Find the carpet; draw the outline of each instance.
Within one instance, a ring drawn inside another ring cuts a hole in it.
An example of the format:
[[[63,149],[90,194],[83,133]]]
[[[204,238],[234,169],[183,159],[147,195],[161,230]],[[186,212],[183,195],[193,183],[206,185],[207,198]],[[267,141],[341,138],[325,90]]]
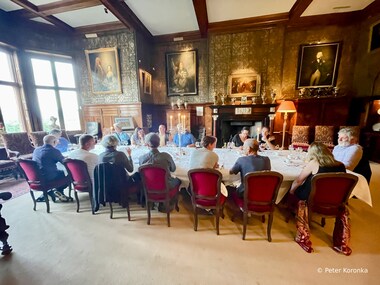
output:
[[[7,179],[0,180],[0,192],[11,192],[12,194],[12,199],[16,198],[29,192],[29,187],[25,179],[20,179],[16,180],[12,178],[9,178]],[[4,203],[4,201],[0,200],[0,203]]]

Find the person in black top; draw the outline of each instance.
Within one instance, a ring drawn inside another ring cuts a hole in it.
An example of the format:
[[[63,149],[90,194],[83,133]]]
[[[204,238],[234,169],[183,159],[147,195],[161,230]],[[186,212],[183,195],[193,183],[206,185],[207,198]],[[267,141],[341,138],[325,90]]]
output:
[[[231,142],[233,142],[235,147],[238,147],[242,149],[243,145],[246,140],[250,138],[249,135],[250,129],[247,127],[243,127],[240,133],[235,135],[232,139]]]
[[[261,133],[259,136],[259,141],[260,145],[267,149],[275,150],[276,149],[275,142],[275,138],[274,136],[270,136],[270,132],[269,128],[264,126],[262,129]]]
[[[334,159],[334,157],[329,149],[323,143],[317,142],[313,142],[310,146],[308,151],[308,155],[309,161],[298,177],[294,180],[290,189],[290,194],[295,194],[299,200],[307,200],[311,191],[311,180],[314,175],[318,173],[335,172],[346,172],[344,164]]]

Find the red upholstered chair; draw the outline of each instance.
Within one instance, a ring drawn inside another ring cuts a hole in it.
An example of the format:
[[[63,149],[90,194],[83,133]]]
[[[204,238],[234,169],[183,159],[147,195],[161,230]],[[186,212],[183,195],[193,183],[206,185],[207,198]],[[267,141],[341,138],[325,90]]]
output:
[[[215,210],[216,223],[216,227],[217,235],[219,235],[219,220],[220,216],[224,217],[223,210],[224,205],[226,198],[225,196],[221,194],[221,190],[222,174],[218,170],[212,169],[206,169],[193,169],[188,171],[188,175],[190,183],[191,195],[192,202],[194,215],[194,230],[197,231],[198,223],[198,208],[205,209],[211,209]]]
[[[28,183],[30,188],[30,192],[34,205],[33,210],[36,210],[36,200],[34,195],[34,191],[42,191],[44,196],[47,207],[47,212],[50,213],[50,208],[49,201],[47,193],[50,190],[67,185],[70,183],[68,176],[56,180],[47,182],[44,178],[38,166],[37,162],[31,160],[27,160],[21,159],[16,162],[24,173],[24,177],[26,177]]]
[[[170,228],[170,216],[171,204],[173,205],[175,202],[175,207],[178,213],[179,210],[178,205],[178,201],[179,185],[171,190],[169,187],[168,182],[170,175],[166,168],[160,165],[151,164],[147,164],[139,167],[139,172],[141,176],[146,201],[146,205],[148,216],[147,224],[150,225],[151,213],[151,203],[156,202],[164,204],[167,216],[167,224]]]
[[[80,204],[78,196],[78,192],[85,192],[89,193],[92,212],[94,215],[93,204],[93,197],[92,193],[93,191],[92,182],[88,172],[87,164],[84,161],[75,159],[65,159],[64,164],[69,174],[72,183],[74,187],[74,193],[77,204],[77,212],[79,212]]]
[[[309,146],[309,133],[310,127],[308,126],[293,126],[292,133],[291,143],[295,149],[299,147],[300,147],[305,151],[307,151]]]
[[[243,199],[239,197],[235,191],[232,195],[232,198],[243,214],[243,233],[242,238],[244,241],[246,234],[246,230],[248,219],[248,213],[261,216],[264,222],[266,213],[269,217],[268,220],[267,233],[268,241],[271,242],[271,228],[273,220],[273,212],[275,207],[275,203],[280,186],[283,180],[283,177],[280,173],[272,171],[260,171],[246,174],[244,178],[244,195]]]
[[[352,174],[346,173],[321,173],[314,176],[311,181],[311,191],[308,200],[308,209],[309,225],[312,219],[312,215],[317,215],[322,217],[321,224],[323,228],[325,224],[325,218],[336,218],[340,210],[345,207],[353,189],[358,181],[358,177]]]

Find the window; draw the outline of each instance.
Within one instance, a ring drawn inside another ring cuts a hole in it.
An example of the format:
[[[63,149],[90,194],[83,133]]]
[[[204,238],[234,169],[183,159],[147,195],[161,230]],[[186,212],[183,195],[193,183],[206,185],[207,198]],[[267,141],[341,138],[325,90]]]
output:
[[[13,52],[6,49],[0,47],[0,117],[0,132],[5,131],[9,133],[16,132],[20,132],[26,130],[23,123],[22,114],[23,114],[20,102],[20,85],[16,79],[17,77],[15,73],[15,64]]]
[[[81,130],[77,93],[74,76],[73,66],[70,58],[61,58],[53,56],[39,55],[32,55],[31,60],[38,105],[39,106],[43,130],[48,131],[52,128],[48,126],[51,122],[50,118],[54,117],[58,119],[56,123],[63,129],[70,130]]]

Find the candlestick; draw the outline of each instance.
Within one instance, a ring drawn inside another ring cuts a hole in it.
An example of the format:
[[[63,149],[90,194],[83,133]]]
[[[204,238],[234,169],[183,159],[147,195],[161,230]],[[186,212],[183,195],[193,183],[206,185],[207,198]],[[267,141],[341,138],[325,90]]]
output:
[[[178,113],[178,120],[177,125],[180,124],[181,124],[181,113]]]
[[[172,127],[173,117],[174,116],[170,115],[170,126],[169,130],[172,130]]]
[[[257,141],[259,141],[260,128],[258,126],[257,131]]]

